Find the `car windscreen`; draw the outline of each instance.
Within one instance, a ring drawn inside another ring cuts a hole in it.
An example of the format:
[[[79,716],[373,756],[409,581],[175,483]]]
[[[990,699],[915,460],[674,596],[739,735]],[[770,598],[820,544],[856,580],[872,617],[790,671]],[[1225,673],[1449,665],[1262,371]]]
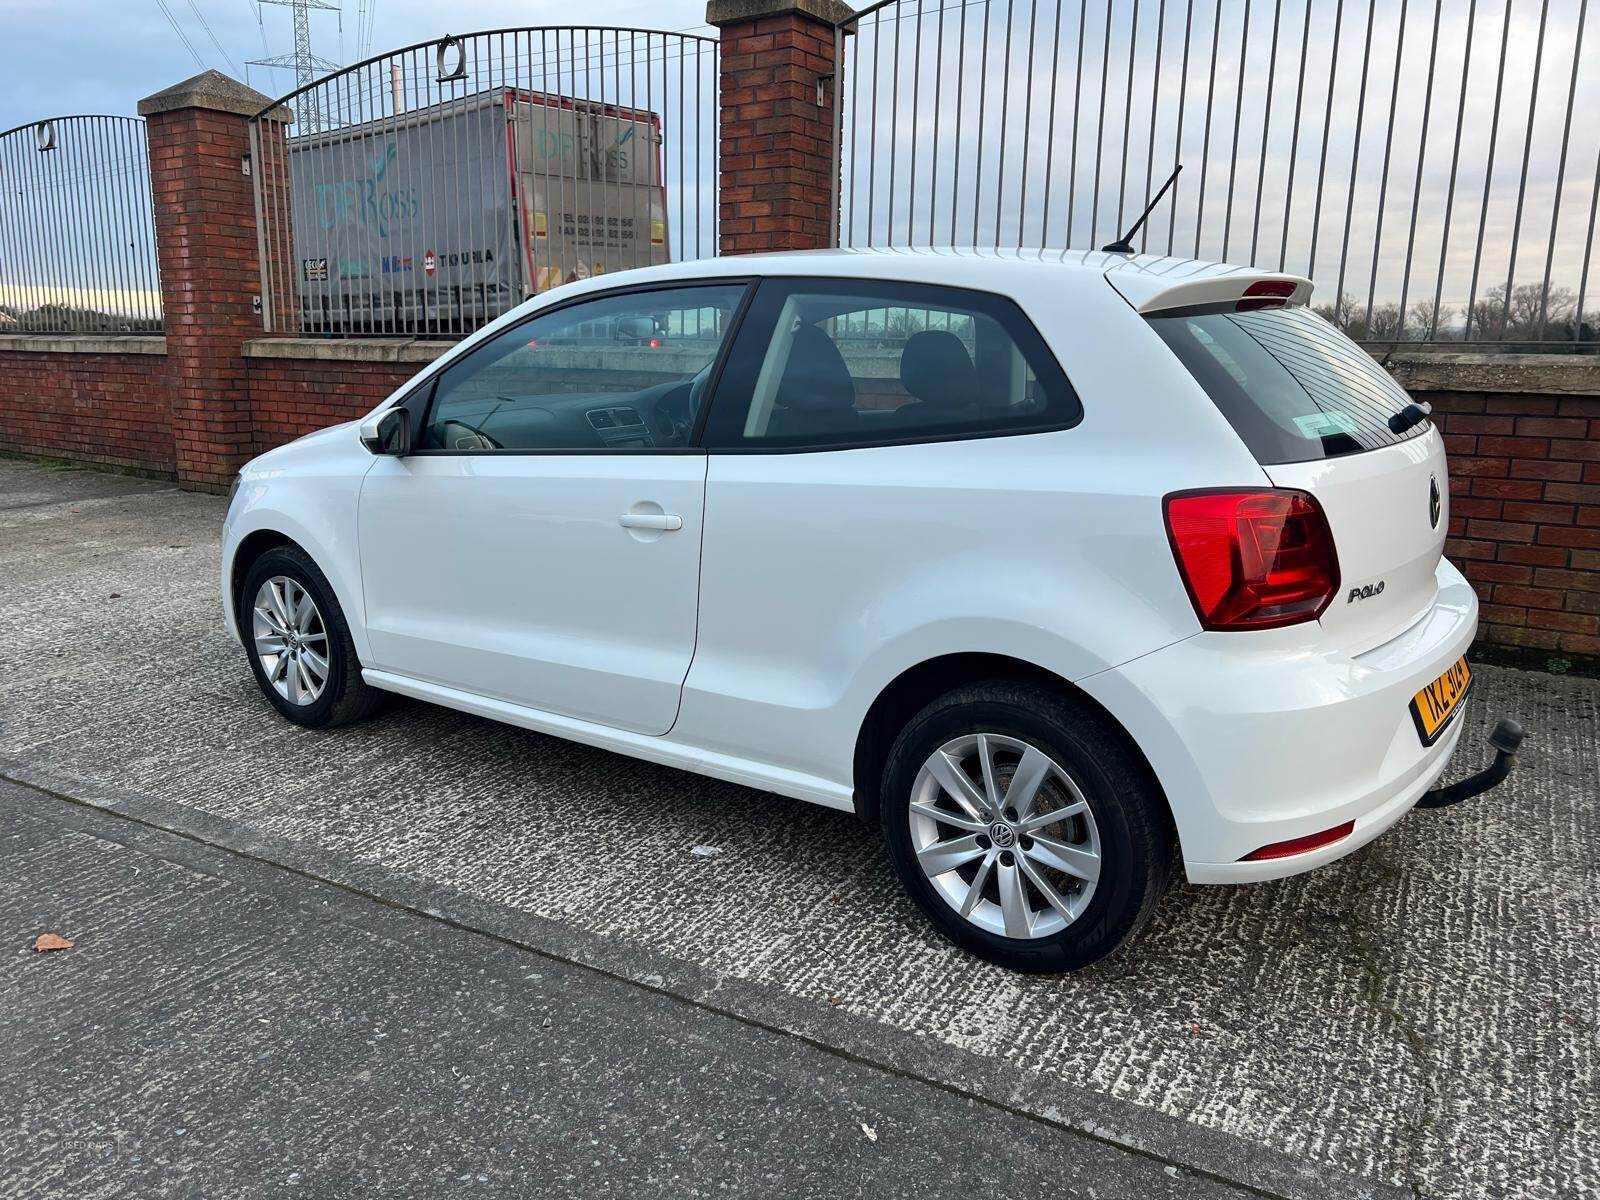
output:
[[[1152,316],[1150,324],[1210,397],[1260,463],[1266,465],[1315,460],[1376,449],[1417,436],[1429,428],[1425,420],[1395,433],[1389,419],[1411,402],[1404,390],[1364,351],[1331,324],[1302,307],[1249,312],[1221,312]]]

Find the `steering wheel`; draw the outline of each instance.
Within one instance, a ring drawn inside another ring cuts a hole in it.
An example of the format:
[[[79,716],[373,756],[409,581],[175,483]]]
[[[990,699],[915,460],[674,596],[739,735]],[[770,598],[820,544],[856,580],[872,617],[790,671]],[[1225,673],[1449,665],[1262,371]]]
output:
[[[505,448],[502,444],[479,428],[454,418],[442,422],[439,428],[439,439],[443,448],[460,451]]]
[[[680,419],[674,414],[674,436],[680,438],[683,444],[687,445],[692,435],[696,418],[702,408],[712,369],[713,364],[709,362],[692,377],[685,392],[685,401]]]
[[[692,383],[686,387],[675,388],[660,399],[653,408],[657,435],[670,445],[687,446],[693,428],[692,414],[695,410],[694,387]]]
[[[707,363],[690,381],[687,398],[687,411],[692,423],[692,414],[698,414],[711,371],[711,364]]]

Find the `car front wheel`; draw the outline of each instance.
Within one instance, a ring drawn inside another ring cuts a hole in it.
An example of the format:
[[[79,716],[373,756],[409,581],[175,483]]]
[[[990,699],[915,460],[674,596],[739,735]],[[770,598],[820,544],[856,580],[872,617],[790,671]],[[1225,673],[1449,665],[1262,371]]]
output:
[[[954,942],[988,960],[1022,972],[1072,971],[1106,956],[1134,935],[1153,910],[1167,883],[1174,841],[1165,802],[1147,768],[1102,714],[1054,690],[1029,684],[998,682],[961,687],[927,706],[906,725],[889,753],[883,777],[883,818],[891,856],[908,891],[937,927]]]
[[[385,694],[364,683],[346,620],[325,576],[310,557],[294,545],[270,549],[250,566],[239,596],[239,624],[255,678],[264,695],[283,716],[297,724],[320,728],[346,724],[365,718],[381,704]]]

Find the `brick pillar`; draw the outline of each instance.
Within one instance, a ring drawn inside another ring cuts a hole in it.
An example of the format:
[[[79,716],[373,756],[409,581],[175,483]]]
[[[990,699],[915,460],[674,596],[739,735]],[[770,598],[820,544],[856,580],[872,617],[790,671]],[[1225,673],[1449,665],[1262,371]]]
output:
[[[252,305],[260,290],[254,192],[242,165],[249,153],[248,120],[272,100],[212,69],[138,102],[138,113],[146,118],[158,262],[160,271],[178,481],[197,490],[224,491],[253,449],[243,342],[260,334],[261,322]]]
[[[854,14],[841,0],[709,0],[706,22],[721,29],[720,108],[719,250],[723,254],[818,248],[834,244],[829,224],[834,85],[824,86],[824,104],[818,105],[818,77],[836,73],[834,25]]]

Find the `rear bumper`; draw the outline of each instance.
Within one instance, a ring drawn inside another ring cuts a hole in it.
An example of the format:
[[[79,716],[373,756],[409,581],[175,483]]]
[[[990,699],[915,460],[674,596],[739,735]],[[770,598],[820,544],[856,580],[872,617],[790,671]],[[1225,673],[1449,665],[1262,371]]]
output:
[[[1357,656],[1327,649],[1317,625],[1246,634],[1204,633],[1081,682],[1083,687],[1120,719],[1149,759],[1174,811],[1187,877],[1194,883],[1252,882],[1294,875],[1340,858],[1382,834],[1417,803],[1445,770],[1461,735],[1464,705],[1432,746],[1423,746],[1409,711],[1410,697],[1465,653],[1477,629],[1477,601],[1468,583],[1448,562],[1440,561],[1434,605],[1397,638]],[[1352,832],[1337,842],[1291,856],[1259,861],[1241,861],[1262,847],[1320,833],[1353,821]]]
[[[1448,764],[1461,733],[1462,723],[1458,716],[1451,730],[1433,746],[1426,768],[1403,785],[1385,794],[1365,794],[1323,817],[1294,823],[1298,832],[1289,834],[1288,838],[1327,829],[1352,819],[1355,827],[1348,836],[1332,844],[1302,853],[1270,860],[1209,862],[1185,860],[1186,877],[1193,883],[1247,883],[1282,878],[1312,870],[1350,854],[1387,831],[1414,807]],[[1287,838],[1268,838],[1250,849]]]

